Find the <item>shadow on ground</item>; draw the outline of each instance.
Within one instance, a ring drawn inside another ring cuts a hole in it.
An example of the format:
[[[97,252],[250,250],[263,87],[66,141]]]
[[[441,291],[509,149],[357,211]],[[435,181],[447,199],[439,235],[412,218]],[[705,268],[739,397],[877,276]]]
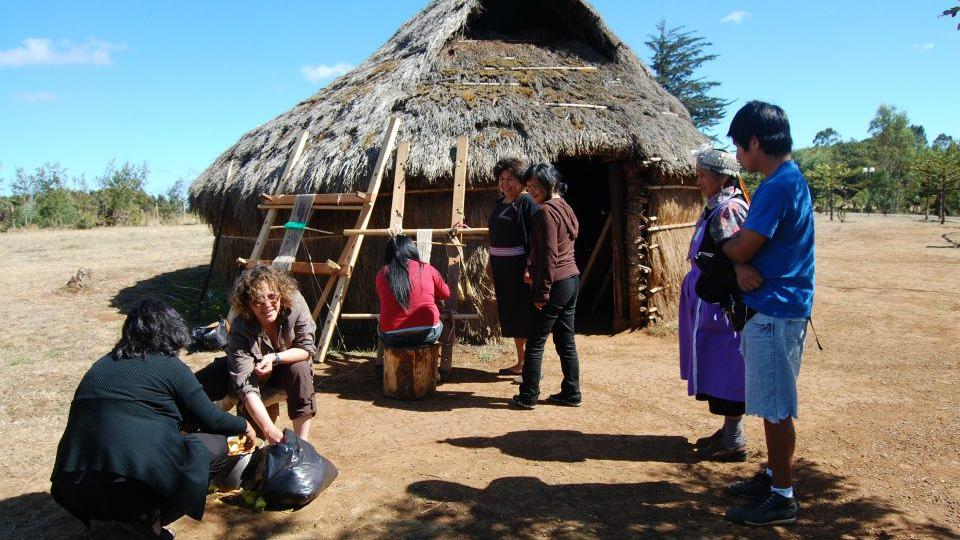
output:
[[[114,523],[94,522],[89,532],[82,523],[59,506],[48,492],[33,492],[0,501],[0,538],[42,540],[52,539],[79,540],[106,540],[130,538],[129,534]],[[305,528],[313,531],[313,524],[300,523],[290,519],[289,513],[273,512],[260,513],[224,504],[209,505],[203,521],[205,527],[211,527],[217,531],[216,538],[263,540],[280,534],[293,533]],[[190,518],[183,518],[172,525],[175,531],[183,531],[194,523]],[[182,532],[178,537],[190,537],[189,531]]]
[[[126,314],[141,301],[148,298],[160,300],[172,305],[188,322],[195,323],[208,323],[226,317],[229,311],[227,291],[224,286],[212,277],[206,293],[200,317],[196,321],[196,308],[198,296],[207,272],[208,265],[200,265],[161,274],[139,281],[133,285],[122,289],[111,300],[111,306]]]
[[[727,505],[741,502],[727,500],[720,487],[734,479],[728,475],[709,476],[707,471],[694,465],[682,465],[666,480],[621,484],[579,483],[550,485],[534,477],[500,477],[481,489],[454,482],[439,480],[418,481],[408,486],[408,495],[390,505],[392,520],[362,518],[339,534],[340,540],[403,538],[434,539],[456,537],[488,538],[627,538],[663,536],[684,538],[725,537],[777,538],[790,537],[832,538],[873,536],[892,537],[910,534],[923,537],[952,537],[957,533],[942,525],[914,523],[884,500],[859,496],[848,487],[844,478],[824,471],[820,466],[805,461],[798,464],[798,489],[801,494],[801,516],[794,526],[752,530],[728,522],[722,517]]]
[[[684,437],[664,435],[588,434],[570,430],[529,430],[516,431],[493,437],[468,437],[443,440],[439,442],[466,448],[496,448],[508,455],[534,461],[551,461],[572,463],[583,462],[589,459],[644,462],[649,461],[669,463],[693,463],[693,447]]]
[[[509,406],[509,398],[478,395],[473,392],[455,390],[457,383],[486,383],[505,382],[508,378],[489,371],[466,367],[453,367],[448,382],[437,387],[436,395],[420,401],[399,401],[384,397],[381,391],[381,383],[377,378],[378,368],[375,364],[375,352],[368,355],[346,354],[328,357],[326,362],[333,367],[328,374],[315,377],[315,387],[317,392],[337,395],[341,399],[367,402],[377,406],[411,411],[428,412],[450,411],[458,409],[475,408],[505,408]]]

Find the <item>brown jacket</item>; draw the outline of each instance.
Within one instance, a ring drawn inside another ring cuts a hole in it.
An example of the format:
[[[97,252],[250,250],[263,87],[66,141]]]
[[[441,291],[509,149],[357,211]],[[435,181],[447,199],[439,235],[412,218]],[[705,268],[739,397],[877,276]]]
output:
[[[539,211],[534,214],[532,220],[528,265],[534,302],[548,302],[552,284],[579,274],[574,255],[574,247],[579,225],[572,208],[561,198],[553,198],[540,205]]]
[[[236,317],[229,333],[227,351],[231,393],[242,397],[250,392],[260,393],[261,382],[253,373],[254,365],[262,359],[264,355],[293,348],[299,348],[308,352],[312,357],[316,352],[315,337],[316,325],[308,305],[300,293],[296,292],[290,309],[281,311],[278,317],[281,346],[275,350],[272,345],[269,338],[256,319],[247,319],[243,317]]]

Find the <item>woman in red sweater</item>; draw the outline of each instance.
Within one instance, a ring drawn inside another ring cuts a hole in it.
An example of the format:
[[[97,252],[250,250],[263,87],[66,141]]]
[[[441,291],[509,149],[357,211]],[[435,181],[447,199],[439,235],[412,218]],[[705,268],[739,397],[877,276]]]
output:
[[[376,288],[380,303],[380,312],[378,332],[384,345],[390,347],[415,347],[434,343],[439,339],[443,329],[436,301],[450,298],[450,290],[436,269],[429,264],[419,260],[419,255],[415,242],[401,234],[389,238],[385,251],[385,265],[376,277]]]

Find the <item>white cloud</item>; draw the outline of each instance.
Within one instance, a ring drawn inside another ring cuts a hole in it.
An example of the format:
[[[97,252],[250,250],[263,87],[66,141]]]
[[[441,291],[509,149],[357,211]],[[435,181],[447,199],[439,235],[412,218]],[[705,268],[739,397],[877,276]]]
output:
[[[112,52],[121,51],[127,49],[125,45],[112,43],[102,40],[90,39],[82,43],[75,43],[69,40],[60,40],[56,43],[47,38],[28,38],[23,40],[22,45],[12,49],[0,50],[0,67],[20,67],[32,65],[93,65],[104,66],[113,64]]]
[[[750,17],[750,15],[747,11],[737,10],[728,14],[719,21],[722,23],[731,23],[739,24]]]
[[[323,64],[315,66],[304,66],[299,70],[306,80],[316,83],[340,76],[352,70],[354,66],[351,64],[343,62],[339,62],[332,66]]]
[[[924,51],[928,51],[934,49],[935,45],[932,41],[924,44],[913,44],[913,49],[918,50]]]
[[[40,91],[38,92],[17,92],[12,94],[11,96],[14,101],[30,103],[47,102],[55,101],[58,99],[57,95],[49,91]]]

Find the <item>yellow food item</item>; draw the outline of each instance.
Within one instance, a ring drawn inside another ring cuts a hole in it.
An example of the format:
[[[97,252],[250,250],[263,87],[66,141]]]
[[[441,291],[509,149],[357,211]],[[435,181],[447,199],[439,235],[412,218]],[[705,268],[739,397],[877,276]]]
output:
[[[227,437],[228,455],[232,456],[241,454],[245,453],[245,449],[247,445],[247,440],[245,436],[241,435],[242,436]]]

